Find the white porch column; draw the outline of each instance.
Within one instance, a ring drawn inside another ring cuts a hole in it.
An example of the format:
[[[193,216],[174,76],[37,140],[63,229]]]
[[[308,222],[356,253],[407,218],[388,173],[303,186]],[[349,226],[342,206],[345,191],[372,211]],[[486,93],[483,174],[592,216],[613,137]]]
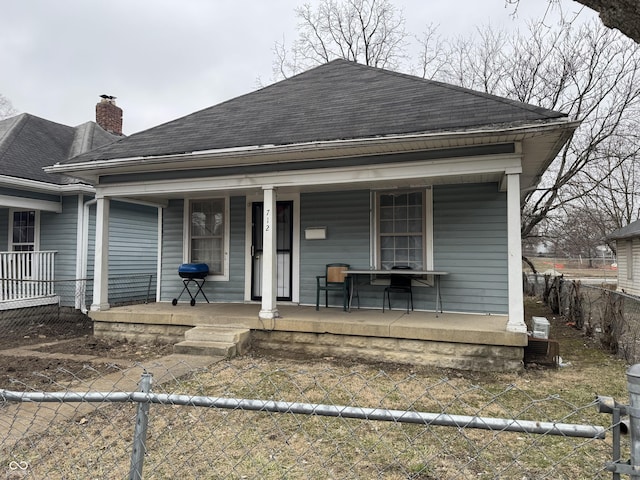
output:
[[[520,174],[507,174],[507,220],[508,242],[508,294],[509,298],[507,331],[527,333],[524,316],[522,273],[521,221],[520,200]]]
[[[109,266],[108,262],[109,250],[109,217],[110,203],[109,198],[102,197],[98,197],[96,207],[95,247],[94,275],[93,302],[91,306],[91,311],[109,310],[108,295],[108,276]]]
[[[264,205],[263,220],[263,233],[262,284],[262,300],[261,309],[259,313],[259,318],[265,320],[273,320],[279,316],[276,303],[277,293],[277,281],[276,218],[276,194],[275,189],[271,186],[265,186],[263,189]]]

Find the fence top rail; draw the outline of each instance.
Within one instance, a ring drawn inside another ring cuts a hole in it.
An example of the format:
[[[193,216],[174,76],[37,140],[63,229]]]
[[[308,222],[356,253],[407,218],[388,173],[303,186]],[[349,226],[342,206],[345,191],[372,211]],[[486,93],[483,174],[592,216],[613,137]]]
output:
[[[374,408],[251,399],[243,399],[172,394],[158,394],[139,392],[19,392],[0,389],[0,397],[6,401],[25,402],[91,402],[95,403],[110,402],[129,402],[168,405],[177,405],[263,412],[298,414],[381,421],[439,426],[450,426],[458,428],[471,428],[495,431],[504,431],[599,439],[605,439],[606,430],[600,426],[483,417]]]

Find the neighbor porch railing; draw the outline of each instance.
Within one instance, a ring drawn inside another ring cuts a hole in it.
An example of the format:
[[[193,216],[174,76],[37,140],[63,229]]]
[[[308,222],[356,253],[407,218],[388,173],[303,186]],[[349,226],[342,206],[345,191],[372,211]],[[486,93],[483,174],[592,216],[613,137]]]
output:
[[[55,275],[54,263],[55,251],[27,251],[25,252],[0,252],[0,301],[22,300],[55,295],[53,282]]]

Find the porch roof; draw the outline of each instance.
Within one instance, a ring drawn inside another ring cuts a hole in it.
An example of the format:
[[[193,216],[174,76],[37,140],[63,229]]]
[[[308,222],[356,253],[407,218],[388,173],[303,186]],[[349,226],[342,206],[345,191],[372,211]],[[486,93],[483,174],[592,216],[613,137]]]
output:
[[[613,240],[631,238],[640,236],[640,219],[627,225],[613,232],[606,237]]]

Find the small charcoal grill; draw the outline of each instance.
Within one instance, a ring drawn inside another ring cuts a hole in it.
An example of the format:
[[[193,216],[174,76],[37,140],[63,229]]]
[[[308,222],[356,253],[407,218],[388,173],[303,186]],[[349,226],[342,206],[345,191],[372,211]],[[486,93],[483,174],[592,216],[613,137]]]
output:
[[[177,305],[178,301],[185,292],[187,292],[190,298],[191,307],[195,305],[197,296],[201,294],[208,303],[210,302],[202,289],[203,286],[209,273],[209,268],[207,264],[203,263],[187,263],[179,265],[178,273],[183,283],[183,288],[179,296],[171,301],[173,306]],[[195,294],[191,291],[190,287],[195,290]]]

